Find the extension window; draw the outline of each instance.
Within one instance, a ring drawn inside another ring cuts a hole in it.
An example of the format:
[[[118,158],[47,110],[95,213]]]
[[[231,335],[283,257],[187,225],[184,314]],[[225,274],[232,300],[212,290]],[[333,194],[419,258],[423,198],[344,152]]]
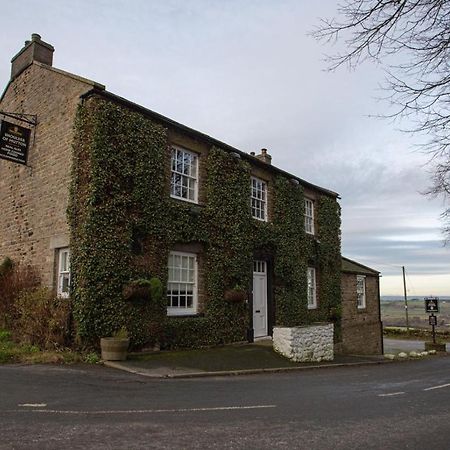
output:
[[[356,280],[357,302],[357,308],[360,309],[365,309],[366,307],[366,280],[365,276],[361,275],[358,275]]]
[[[317,307],[316,284],[316,269],[312,267],[308,267],[307,272],[307,303],[308,309],[316,309]]]

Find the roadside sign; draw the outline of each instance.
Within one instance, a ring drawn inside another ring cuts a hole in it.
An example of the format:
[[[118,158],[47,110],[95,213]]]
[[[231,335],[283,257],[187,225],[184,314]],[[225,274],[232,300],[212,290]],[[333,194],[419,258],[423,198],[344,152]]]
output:
[[[439,298],[437,297],[428,297],[424,299],[425,303],[425,311],[428,313],[434,313],[439,312]]]
[[[437,316],[431,315],[429,317],[429,325],[436,326],[437,326]]]

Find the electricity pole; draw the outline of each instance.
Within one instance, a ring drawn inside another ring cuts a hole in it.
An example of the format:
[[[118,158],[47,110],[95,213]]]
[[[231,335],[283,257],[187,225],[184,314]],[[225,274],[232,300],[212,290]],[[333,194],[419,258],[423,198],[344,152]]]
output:
[[[407,294],[406,285],[405,272],[405,268],[406,267],[402,266],[403,277],[404,293],[405,312],[406,321],[406,325],[408,336],[409,334],[409,324],[408,311]]]

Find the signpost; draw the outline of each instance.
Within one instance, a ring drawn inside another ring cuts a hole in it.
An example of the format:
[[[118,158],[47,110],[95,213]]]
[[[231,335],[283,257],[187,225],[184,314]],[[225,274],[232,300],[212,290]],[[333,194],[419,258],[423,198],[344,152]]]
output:
[[[0,158],[25,165],[27,164],[27,157],[31,130],[3,120],[1,123],[0,132]]]
[[[425,303],[425,311],[432,314],[429,317],[429,324],[432,326],[433,344],[436,344],[436,341],[435,328],[437,325],[437,317],[433,314],[439,312],[439,298],[437,297],[428,297],[424,299]]]

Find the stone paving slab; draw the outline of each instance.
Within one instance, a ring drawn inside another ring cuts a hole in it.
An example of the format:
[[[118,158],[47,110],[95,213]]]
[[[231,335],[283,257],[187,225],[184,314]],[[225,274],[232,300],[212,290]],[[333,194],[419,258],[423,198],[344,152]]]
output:
[[[382,356],[336,356],[335,360],[311,363],[293,363],[275,353],[269,348],[258,345],[252,346],[244,345],[240,347],[228,347],[216,349],[206,349],[202,351],[193,351],[192,356],[187,363],[184,358],[178,359],[173,357],[177,352],[158,353],[143,359],[137,355],[131,355],[131,359],[124,361],[103,361],[106,366],[122,370],[139,375],[154,378],[185,378],[238,375],[245,375],[263,373],[272,373],[335,367],[352,366],[390,362],[385,360]],[[212,362],[210,368],[205,367],[202,357]],[[179,352],[185,357],[184,353],[189,356],[190,352]],[[244,363],[239,364],[239,358],[243,358]],[[249,355],[251,355],[251,360],[249,363]],[[272,359],[267,357],[272,355]],[[182,361],[186,362],[184,366]]]

